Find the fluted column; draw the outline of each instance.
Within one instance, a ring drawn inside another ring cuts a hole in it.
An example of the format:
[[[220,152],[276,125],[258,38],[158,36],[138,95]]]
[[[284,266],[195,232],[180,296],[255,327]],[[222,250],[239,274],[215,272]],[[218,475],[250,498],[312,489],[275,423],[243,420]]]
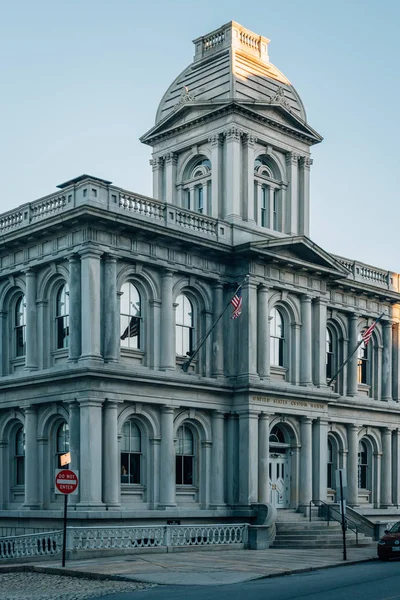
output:
[[[79,404],[75,401],[69,403],[69,448],[71,456],[71,460],[70,467],[71,469],[80,471],[80,409]],[[78,485],[78,494],[72,495],[69,500],[69,504],[76,504],[79,502],[80,488]]]
[[[349,361],[348,366],[348,396],[356,396],[358,392],[357,366],[358,364],[358,352],[355,352]],[[358,342],[358,331],[357,327],[358,321],[358,315],[352,313],[349,317],[349,341],[348,352],[350,353],[354,352]]]
[[[311,339],[312,341],[311,297],[304,294],[301,298],[301,315],[302,323],[300,333],[300,384],[307,386],[312,385],[312,376],[311,372],[312,360],[312,350]]]
[[[116,507],[120,506],[119,496],[120,482],[120,465],[118,447],[118,429],[117,425],[118,411],[118,402],[107,400],[104,405],[103,409],[104,429],[104,466],[103,477],[103,502],[110,508]]]
[[[268,299],[269,291],[265,285],[261,284],[257,290],[257,368],[259,376],[264,379],[268,379],[270,376],[270,356],[269,321]]]
[[[225,437],[224,434],[224,413],[215,410],[212,414],[212,438],[211,461],[211,505],[216,507],[225,505],[224,483],[225,483],[224,461],[225,459],[224,452]]]
[[[314,310],[315,336],[315,343],[313,355],[314,374],[313,378],[314,384],[320,387],[324,387],[327,383],[326,372],[326,337],[327,315],[327,300],[324,298],[318,298],[315,303]]]
[[[117,260],[114,256],[106,255],[104,265],[104,313],[105,317],[104,322],[104,357],[107,362],[117,362],[119,355],[119,312],[117,288]]]
[[[389,321],[383,321],[383,344],[382,367],[382,400],[387,401],[392,399],[392,323]]]
[[[163,174],[164,162],[162,158],[158,157],[159,158],[154,158],[149,161],[152,166],[153,176],[153,197],[156,199],[161,201],[164,200],[163,195]]]
[[[101,301],[100,280],[100,264],[101,252],[95,250],[91,248],[87,248],[81,252],[81,309],[82,339],[81,337],[82,351],[81,359],[88,359],[97,360],[101,359],[100,350],[101,327],[100,310]]]
[[[161,316],[161,326],[160,330],[161,342],[161,346],[160,369],[175,369],[175,358],[176,354],[174,345],[175,341],[173,305],[173,275],[172,271],[166,270],[162,275],[162,293]]]
[[[317,499],[327,502],[327,483],[328,441],[328,421],[322,418],[318,418],[313,425],[313,499]]]
[[[95,398],[88,398],[79,401],[80,407],[80,460],[81,464],[80,473],[80,508],[89,509],[103,506],[102,501],[102,458],[103,454],[102,449],[102,400]]]
[[[239,505],[247,505],[258,502],[258,412],[247,411],[239,415],[239,446],[240,450],[239,455]]]
[[[224,337],[223,319],[221,318],[215,326],[212,335],[212,376],[216,377],[224,375]],[[221,283],[216,283],[213,287],[213,316],[214,322],[222,314],[223,308],[223,287]]]
[[[384,428],[382,431],[382,467],[381,476],[382,480],[381,491],[381,507],[388,507],[392,505],[392,430],[388,428]]]
[[[306,417],[302,417],[300,427],[301,439],[300,462],[300,487],[299,498],[300,504],[308,505],[312,498],[312,419]]]
[[[25,424],[24,428],[25,434],[25,501],[23,507],[25,508],[32,509],[39,508],[38,472],[38,454],[37,431],[37,409],[34,405],[25,409]]]
[[[270,415],[263,413],[261,413],[258,422],[258,502],[266,505],[269,501],[269,421]]]
[[[68,349],[69,355],[68,360],[71,362],[76,362],[81,354],[81,266],[80,257],[77,255],[73,255],[69,257],[69,319],[69,340]]]
[[[348,501],[349,505],[358,505],[358,431],[358,427],[353,424],[347,426],[348,455],[347,464],[347,474],[348,496]]]
[[[30,370],[36,370],[38,367],[37,344],[37,316],[36,295],[37,279],[36,272],[32,269],[28,269],[26,272],[26,335],[26,350],[25,369]]]
[[[174,416],[174,408],[170,406],[165,406],[161,408],[161,439],[160,452],[161,456],[160,465],[160,495],[159,508],[166,508],[176,506],[175,490],[176,486],[175,461],[175,454],[173,430]]]

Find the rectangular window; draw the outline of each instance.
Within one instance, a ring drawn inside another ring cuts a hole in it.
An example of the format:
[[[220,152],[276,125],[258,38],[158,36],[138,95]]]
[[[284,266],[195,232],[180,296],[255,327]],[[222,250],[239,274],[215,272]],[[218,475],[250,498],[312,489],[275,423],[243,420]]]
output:
[[[198,186],[200,187],[196,188],[197,194],[197,210],[199,213],[203,213],[204,207],[203,200],[204,202],[203,191],[203,186]]]
[[[140,460],[141,454],[139,453],[121,453],[121,483],[132,484],[140,484],[141,478]]]
[[[267,199],[268,187],[267,189],[264,185],[261,190],[261,226],[263,227],[267,227],[267,208],[268,204]]]
[[[61,316],[57,318],[57,349],[66,348],[68,347],[69,333],[69,316]]]
[[[192,340],[193,336],[193,328],[181,325],[176,325],[176,354],[179,356],[186,356],[187,352],[191,352],[193,348],[193,344]]]
[[[176,485],[193,485],[193,456],[176,455]]]
[[[25,480],[24,471],[25,473],[24,464],[25,460],[24,456],[18,456],[20,457],[16,457],[16,485],[24,485],[25,481]]]
[[[25,325],[21,326],[16,327],[16,355],[17,357],[21,356],[25,356],[26,352],[26,342]]]

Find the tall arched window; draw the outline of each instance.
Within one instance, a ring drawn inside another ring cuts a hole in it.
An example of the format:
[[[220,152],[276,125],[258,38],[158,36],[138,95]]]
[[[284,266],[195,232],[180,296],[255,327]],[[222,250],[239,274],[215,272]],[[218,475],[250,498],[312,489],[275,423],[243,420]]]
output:
[[[141,484],[141,455],[142,451],[141,447],[142,443],[141,438],[141,432],[139,427],[133,419],[129,419],[124,424],[122,429],[121,452],[121,483],[132,484]]]
[[[282,315],[278,309],[274,308],[270,312],[269,318],[270,320],[270,364],[276,366],[284,366],[284,344],[285,340],[284,323]]]
[[[369,364],[368,349],[364,342],[358,347],[358,384],[370,384],[370,377],[369,370],[370,372]],[[358,339],[359,342],[363,339],[360,333]]]
[[[137,288],[131,282],[126,282],[121,286],[120,323],[120,332],[121,346],[127,348],[138,349],[142,349],[141,331],[142,327],[141,300],[140,294]]]
[[[255,181],[254,186],[255,204],[258,208],[258,223],[262,226],[277,231],[283,231],[283,199],[282,184],[280,174],[276,164],[269,156],[261,155],[254,161],[254,171]]]
[[[183,356],[189,355],[193,351],[194,337],[194,320],[193,307],[191,302],[187,296],[181,293],[176,300],[176,355]]]
[[[358,487],[362,489],[367,489],[368,485],[368,451],[365,442],[360,441],[359,445],[358,458]]]
[[[57,468],[61,468],[60,457],[68,452],[70,448],[69,445],[69,427],[67,423],[63,423],[59,425],[57,430],[56,445],[57,450],[56,451],[56,458]]]
[[[187,425],[183,425],[178,428],[177,434],[177,438],[175,441],[176,463],[176,485],[193,485],[194,481],[194,440],[193,435],[190,429]]]
[[[335,364],[334,366],[334,362],[333,335],[328,327],[326,330],[326,376],[327,380],[330,380],[334,374]]]
[[[56,348],[59,349],[68,347],[69,333],[69,289],[68,284],[64,284],[58,289],[56,300]]]
[[[14,461],[15,485],[24,485],[25,481],[25,447],[24,430],[22,426],[17,430],[15,437]]]
[[[210,214],[211,210],[211,163],[209,159],[204,156],[198,156],[192,161],[188,165],[185,170],[183,185],[183,207],[187,209],[206,214]]]
[[[26,352],[26,300],[24,295],[21,295],[17,300],[15,306],[14,322],[15,340],[15,356],[25,356]]]

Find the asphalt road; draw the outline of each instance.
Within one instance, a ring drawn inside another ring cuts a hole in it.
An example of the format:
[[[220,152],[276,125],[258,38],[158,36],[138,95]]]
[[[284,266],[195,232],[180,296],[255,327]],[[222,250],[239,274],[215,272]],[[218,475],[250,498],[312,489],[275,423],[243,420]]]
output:
[[[243,584],[216,586],[160,586],[147,590],[109,595],[94,600],[194,600],[264,600],[268,598],[279,600],[400,600],[400,561],[385,563],[374,561],[350,566],[319,570],[301,574],[276,577],[248,582]]]

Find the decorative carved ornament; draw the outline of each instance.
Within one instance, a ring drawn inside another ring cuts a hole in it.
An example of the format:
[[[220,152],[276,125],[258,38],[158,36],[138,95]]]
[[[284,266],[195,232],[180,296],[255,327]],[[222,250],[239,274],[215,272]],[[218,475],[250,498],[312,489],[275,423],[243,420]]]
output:
[[[275,95],[270,98],[270,104],[279,104],[283,106],[288,110],[291,111],[291,107],[287,100],[285,96],[285,91],[283,87],[278,87],[276,91]]]
[[[195,97],[194,94],[189,92],[189,88],[187,86],[183,86],[181,92],[178,102],[174,105],[174,108],[177,108],[187,103],[191,103],[195,101]]]

